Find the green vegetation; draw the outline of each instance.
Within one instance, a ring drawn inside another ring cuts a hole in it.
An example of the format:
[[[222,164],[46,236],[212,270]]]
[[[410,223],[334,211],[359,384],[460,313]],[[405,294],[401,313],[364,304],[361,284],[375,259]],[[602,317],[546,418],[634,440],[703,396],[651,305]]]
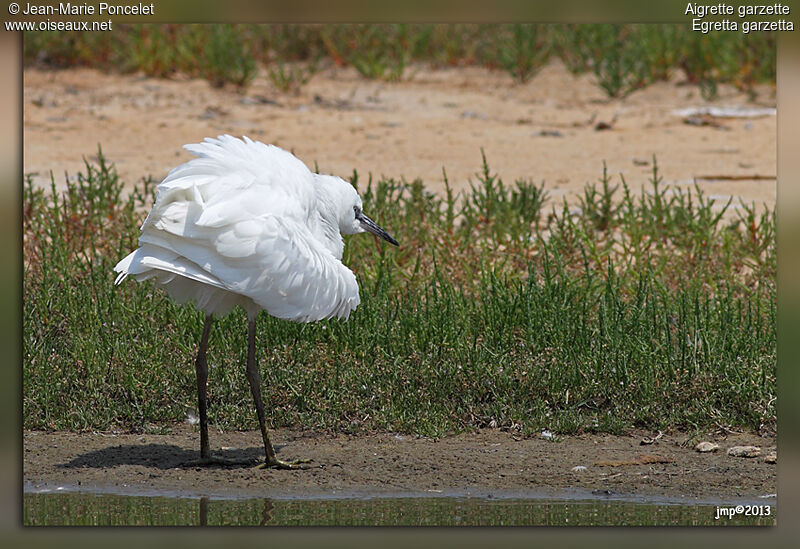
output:
[[[70,32],[26,32],[23,52],[27,63],[41,62],[54,67],[85,65],[109,70],[138,71],[161,77],[179,73],[205,78],[218,87],[228,82],[243,87],[253,79],[260,63],[278,90],[296,92],[321,65],[353,66],[366,78],[397,80],[414,75],[408,68],[411,63],[427,63],[437,66],[481,65],[505,70],[518,82],[528,82],[551,56],[560,57],[574,74],[593,71],[599,84],[610,97],[624,96],[652,82],[667,79],[678,70],[689,83],[699,85],[704,97],[715,97],[719,83],[730,83],[754,96],[756,83],[776,84],[776,41],[774,33],[696,33],[688,25],[534,24],[500,24],[264,25],[164,25],[121,25],[112,33]]]
[[[350,320],[301,325],[259,315],[258,344],[265,402],[272,425],[343,431],[386,430],[437,436],[476,427],[495,426],[530,433],[544,428],[563,433],[590,431],[618,432],[629,427],[703,429],[729,426],[774,429],[776,356],[775,214],[749,205],[719,205],[694,190],[664,189],[656,164],[646,190],[634,193],[623,178],[613,180],[604,172],[597,184],[587,184],[577,212],[566,204],[551,204],[545,186],[525,179],[508,185],[492,172],[485,158],[470,190],[434,196],[418,181],[351,177],[363,196],[365,210],[400,241],[398,249],[363,235],[348,237],[344,261],[357,273],[363,302]],[[204,316],[194,308],[178,306],[152,284],[129,281],[114,288],[112,266],[136,246],[139,225],[152,202],[153,182],[145,179],[127,196],[113,166],[100,154],[84,173],[66,179],[66,190],[36,188],[29,178],[24,188],[24,427],[32,429],[151,429],[182,420],[195,405],[194,355]],[[211,423],[226,428],[252,428],[257,425],[244,372],[246,325],[244,311],[237,310],[217,322],[211,334],[209,396]]]

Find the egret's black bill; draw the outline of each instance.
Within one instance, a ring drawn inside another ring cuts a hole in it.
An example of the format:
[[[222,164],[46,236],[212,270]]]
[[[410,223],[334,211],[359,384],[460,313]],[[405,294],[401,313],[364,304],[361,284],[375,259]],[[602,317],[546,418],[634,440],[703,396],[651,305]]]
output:
[[[396,246],[400,244],[386,231],[368,217],[361,211],[356,212],[356,217],[365,230],[383,239]]]

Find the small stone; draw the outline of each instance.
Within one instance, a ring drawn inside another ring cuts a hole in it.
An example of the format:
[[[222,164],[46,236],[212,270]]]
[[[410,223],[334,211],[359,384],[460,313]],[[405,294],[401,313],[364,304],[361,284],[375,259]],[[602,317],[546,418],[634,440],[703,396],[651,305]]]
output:
[[[736,446],[729,448],[727,454],[733,457],[745,457],[750,458],[759,456],[761,452],[761,448],[754,446]]]
[[[461,113],[461,119],[476,119],[485,120],[489,117],[484,114],[475,111],[467,110]]]
[[[560,131],[556,130],[542,130],[535,134],[534,135],[545,137],[552,137],[561,138],[564,136],[563,135]]]
[[[766,455],[764,459],[765,463],[772,464],[776,464],[777,460],[777,456],[776,452],[770,452],[770,453]]]
[[[663,437],[664,433],[660,430],[657,435],[654,437],[645,437],[640,441],[640,445],[650,445],[658,443],[661,438]]]
[[[719,448],[718,444],[706,441],[702,441],[695,446],[696,451],[701,453],[716,452]]]

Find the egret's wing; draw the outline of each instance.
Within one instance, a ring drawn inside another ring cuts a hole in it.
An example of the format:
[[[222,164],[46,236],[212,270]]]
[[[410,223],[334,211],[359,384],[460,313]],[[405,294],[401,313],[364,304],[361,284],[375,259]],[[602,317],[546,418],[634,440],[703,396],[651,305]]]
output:
[[[157,249],[174,254],[173,266],[155,265],[152,259],[147,260],[155,268],[169,271],[247,297],[276,317],[303,322],[335,317],[346,317],[360,302],[355,275],[318,242],[303,224],[274,216],[266,216],[262,218],[245,220],[220,227],[210,228],[192,223],[185,223],[180,234],[165,230],[150,229],[145,231],[140,238],[141,250]]]
[[[256,217],[269,214],[306,221],[316,201],[314,176],[300,160],[290,153],[277,147],[253,141],[246,137],[242,140],[226,135],[216,138],[207,138],[203,143],[186,145],[186,149],[198,157],[174,168],[158,186],[156,201],[142,228],[164,217],[164,209],[174,203],[191,202],[202,208],[204,216],[199,222],[207,226],[223,226],[233,218]]]

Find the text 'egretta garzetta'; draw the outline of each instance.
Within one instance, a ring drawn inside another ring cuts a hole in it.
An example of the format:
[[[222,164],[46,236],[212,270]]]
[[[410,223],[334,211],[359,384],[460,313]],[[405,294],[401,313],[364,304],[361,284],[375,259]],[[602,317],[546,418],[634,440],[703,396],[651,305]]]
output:
[[[397,246],[398,242],[362,212],[362,202],[352,185],[336,176],[314,174],[291,153],[272,145],[227,135],[184,146],[197,157],[173,169],[157,188],[155,204],[141,227],[140,247],[116,264],[117,285],[130,274],[138,281],[154,278],[180,304],[192,299],[206,315],[195,364],[197,379],[201,443],[201,464],[228,462],[209,453],[206,393],[208,372],[206,353],[213,316],[226,314],[239,304],[248,315],[248,353],[246,370],[257,411],[268,467],[295,468],[302,460],[287,462],[278,460],[268,435],[256,361],[255,330],[257,313],[264,308],[272,316],[297,322],[310,322],[336,317],[346,319],[360,302],[355,274],[341,262],[344,246],[341,234],[369,232]]]

